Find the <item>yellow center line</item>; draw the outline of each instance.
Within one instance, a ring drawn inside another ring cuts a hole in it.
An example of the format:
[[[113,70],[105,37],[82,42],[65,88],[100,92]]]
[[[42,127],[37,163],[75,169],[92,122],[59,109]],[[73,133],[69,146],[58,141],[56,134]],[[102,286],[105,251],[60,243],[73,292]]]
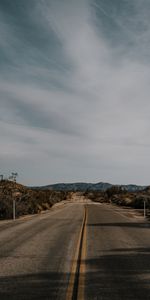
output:
[[[80,300],[84,300],[85,284],[86,265],[85,260],[86,262],[86,248],[87,234],[87,230],[86,226],[87,220],[87,210],[85,206],[85,219],[83,233],[82,247],[81,254],[80,264],[79,275],[78,288],[78,292],[77,299]]]
[[[84,217],[82,223],[81,229],[80,231],[75,254],[72,265],[70,278],[66,295],[66,300],[73,300],[74,298],[74,291],[76,280],[76,276],[79,276],[78,281],[78,286],[76,287],[78,292],[77,293],[77,299],[83,300],[84,298],[84,289],[85,269],[85,265],[84,261],[86,257],[86,225],[85,227],[86,221],[86,208],[85,206],[84,213]],[[80,261],[79,271],[78,269],[78,265]],[[79,274],[76,273],[79,272]]]

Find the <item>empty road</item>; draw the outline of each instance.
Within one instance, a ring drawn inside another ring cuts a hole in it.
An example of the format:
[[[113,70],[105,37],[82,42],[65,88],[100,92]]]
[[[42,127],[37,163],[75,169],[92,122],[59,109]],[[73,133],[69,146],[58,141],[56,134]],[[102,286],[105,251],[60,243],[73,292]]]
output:
[[[17,300],[42,299],[40,300],[51,299],[65,299],[66,291],[68,284],[71,266],[75,251],[84,211],[83,205],[71,204],[59,208],[46,214],[39,215],[29,219],[21,220],[9,223],[0,224],[0,300],[6,299]]]
[[[123,209],[116,209],[106,205],[99,206],[95,205],[92,205],[87,208],[88,212],[87,223],[87,256],[85,262],[86,266],[85,283],[85,299],[95,300],[125,300],[129,299],[136,300],[150,300],[150,224],[145,223],[142,219],[129,216],[123,212]]]
[[[77,249],[79,245],[79,238],[83,224],[84,208],[86,205],[86,220],[83,234],[81,255],[80,260],[80,274],[78,280],[78,291],[82,290],[80,295],[80,299],[94,300],[123,300],[127,299],[138,300],[150,300],[150,224],[141,219],[126,214],[123,210],[112,207],[108,205],[92,204],[84,202],[78,196],[76,204],[75,199],[70,203],[61,206],[45,214],[22,219],[11,222],[0,222],[0,300],[22,300],[39,299],[44,300],[63,299],[68,300],[68,290],[71,285],[71,277],[73,268],[76,264]]]

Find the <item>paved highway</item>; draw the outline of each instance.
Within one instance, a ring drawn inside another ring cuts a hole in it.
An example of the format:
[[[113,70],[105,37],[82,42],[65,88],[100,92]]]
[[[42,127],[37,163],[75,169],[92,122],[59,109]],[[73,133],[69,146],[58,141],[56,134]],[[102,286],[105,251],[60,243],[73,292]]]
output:
[[[83,205],[71,204],[60,207],[55,210],[48,213],[31,218],[7,223],[0,224],[0,300],[28,300],[33,299],[37,300],[54,299],[65,299],[66,292],[73,258],[83,217]]]
[[[31,300],[35,299],[48,300],[58,299],[70,300],[68,293],[68,289],[73,283],[70,278],[76,279],[70,276],[76,263],[77,251],[79,243],[79,238],[83,224],[84,206],[86,205],[86,221],[83,234],[81,255],[80,260],[80,274],[78,280],[78,299],[93,300],[131,300],[150,300],[150,225],[143,220],[132,216],[128,216],[122,209],[118,209],[107,205],[94,204],[85,204],[79,196],[77,204],[74,198],[73,203],[63,205],[45,214],[14,221],[15,222],[0,222],[0,300]]]
[[[87,207],[87,253],[85,261],[86,266],[85,283],[85,299],[95,300],[93,299],[106,300],[150,300],[150,224],[145,223],[142,219],[134,217],[128,217],[126,213],[121,209],[116,209],[113,207],[105,205],[102,206],[92,205]]]

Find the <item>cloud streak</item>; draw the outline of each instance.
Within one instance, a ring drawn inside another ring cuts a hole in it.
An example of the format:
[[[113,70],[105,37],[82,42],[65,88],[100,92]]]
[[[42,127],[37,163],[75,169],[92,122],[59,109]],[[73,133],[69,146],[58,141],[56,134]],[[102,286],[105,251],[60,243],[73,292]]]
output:
[[[8,0],[2,0],[0,6],[1,10],[0,43],[1,47],[0,62],[3,71],[0,75],[0,91],[1,97],[0,122],[1,146],[0,153],[1,167],[6,173],[12,168],[20,173],[20,180],[27,184],[43,184],[59,181],[110,181],[116,183],[134,183],[149,184],[149,163],[148,159],[150,142],[149,135],[150,126],[149,115],[150,106],[149,97],[150,90],[149,86],[149,48],[150,44],[149,35],[150,30],[149,19],[148,1],[144,0],[142,7],[140,1],[122,1],[122,5],[116,0],[112,5],[112,1],[65,0],[61,1],[57,0],[26,1],[22,7],[17,0],[13,3]],[[17,11],[13,8],[17,4]]]

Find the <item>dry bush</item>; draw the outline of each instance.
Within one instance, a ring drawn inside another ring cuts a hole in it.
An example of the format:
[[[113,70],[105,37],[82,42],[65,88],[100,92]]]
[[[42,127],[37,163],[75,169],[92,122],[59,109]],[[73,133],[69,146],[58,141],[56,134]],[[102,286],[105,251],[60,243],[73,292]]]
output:
[[[40,213],[41,211],[50,209],[52,205],[63,200],[66,200],[68,196],[68,193],[63,191],[42,190],[36,189],[38,190],[32,190],[25,187],[19,184],[9,181],[1,181],[0,184],[0,219],[8,219],[12,218],[13,204],[13,199],[17,200],[16,201],[16,217],[23,216],[21,215]],[[19,197],[15,197],[13,193],[17,191],[19,193]]]

